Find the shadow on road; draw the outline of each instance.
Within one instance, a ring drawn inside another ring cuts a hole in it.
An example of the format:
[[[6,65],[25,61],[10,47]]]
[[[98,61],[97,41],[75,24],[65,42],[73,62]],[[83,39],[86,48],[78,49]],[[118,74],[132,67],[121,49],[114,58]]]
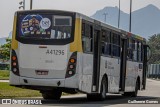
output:
[[[63,104],[63,107],[65,103],[67,105],[70,104],[105,104],[109,105],[122,104],[128,104],[129,99],[131,101],[137,100],[135,101],[147,101],[145,100],[154,101],[160,101],[160,98],[158,97],[146,96],[130,97],[126,97],[119,95],[111,95],[107,96],[107,97],[105,101],[88,101],[86,97],[67,98],[63,98],[58,101],[52,100],[42,100],[43,105],[44,104],[55,105],[53,104],[59,105]]]

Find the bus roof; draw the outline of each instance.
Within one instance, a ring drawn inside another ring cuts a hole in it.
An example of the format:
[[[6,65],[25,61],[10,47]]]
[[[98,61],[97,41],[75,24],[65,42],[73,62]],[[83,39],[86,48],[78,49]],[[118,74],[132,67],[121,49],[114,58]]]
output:
[[[76,13],[77,17],[81,18],[94,23],[96,22],[98,24],[103,27],[106,27],[112,30],[114,30],[121,33],[122,34],[124,34],[128,36],[129,37],[143,41],[146,41],[146,39],[140,36],[127,31],[121,29],[113,26],[105,23],[96,19],[95,19],[91,17],[89,17],[85,15],[80,13]]]
[[[114,30],[121,33],[122,34],[126,35],[131,38],[136,39],[143,41],[146,41],[146,39],[138,35],[134,34],[130,32],[128,32],[124,30],[117,28],[111,25],[107,24],[103,22],[93,18],[80,13],[71,11],[59,10],[49,10],[45,9],[41,10],[37,9],[38,10],[34,9],[36,10],[29,10],[17,11],[18,13],[25,12],[29,12],[27,13],[34,12],[46,12],[44,13],[50,12],[65,13],[77,14],[76,15],[76,17],[83,19],[85,19],[87,21],[95,23],[103,27],[110,28],[108,29]]]

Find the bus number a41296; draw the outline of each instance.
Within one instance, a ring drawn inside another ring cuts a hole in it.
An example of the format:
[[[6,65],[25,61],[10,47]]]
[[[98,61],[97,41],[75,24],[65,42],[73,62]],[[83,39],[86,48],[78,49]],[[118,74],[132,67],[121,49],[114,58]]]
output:
[[[53,55],[51,54],[56,55],[64,55],[64,50],[52,50],[48,49],[46,52],[46,54],[50,54]]]

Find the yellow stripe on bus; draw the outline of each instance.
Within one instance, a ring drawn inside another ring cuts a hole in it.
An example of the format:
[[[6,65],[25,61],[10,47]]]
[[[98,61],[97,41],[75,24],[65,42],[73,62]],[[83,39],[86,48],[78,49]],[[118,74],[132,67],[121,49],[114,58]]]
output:
[[[135,38],[140,40],[144,40],[143,39],[141,36],[137,35],[135,35]]]
[[[15,39],[16,35],[16,28],[17,16],[15,16],[14,19],[13,27],[12,40],[11,48],[15,50],[18,48],[18,41]]]
[[[77,18],[76,20],[75,27],[74,42],[70,44],[70,52],[76,52],[74,51],[82,52],[82,43],[81,30],[82,26],[81,28],[82,24],[81,19]]]

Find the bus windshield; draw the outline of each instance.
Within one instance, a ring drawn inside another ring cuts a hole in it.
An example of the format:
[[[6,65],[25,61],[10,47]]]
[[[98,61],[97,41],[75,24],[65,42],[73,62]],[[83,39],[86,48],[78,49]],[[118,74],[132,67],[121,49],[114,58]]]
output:
[[[49,14],[20,14],[18,18],[18,35],[16,35],[20,38],[28,38],[33,39],[31,38],[38,39],[69,39],[71,37],[72,27],[72,17],[70,16],[53,15]]]

